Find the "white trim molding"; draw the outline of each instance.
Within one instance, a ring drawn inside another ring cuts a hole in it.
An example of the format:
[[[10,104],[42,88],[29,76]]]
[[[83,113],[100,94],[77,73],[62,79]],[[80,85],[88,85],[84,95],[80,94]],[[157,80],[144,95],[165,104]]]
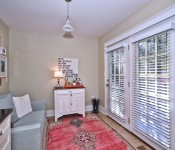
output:
[[[118,44],[112,45],[106,49],[105,48],[105,52],[108,52],[112,50],[124,47],[127,47],[129,45],[126,43],[120,43]]]
[[[92,105],[88,105],[86,106],[85,107],[85,111],[88,112],[93,110],[93,106]]]
[[[161,23],[163,24],[156,26],[158,27],[153,27],[147,31],[145,33],[145,30],[142,34],[142,32],[138,34],[131,37],[131,43],[133,43],[148,37],[155,35],[164,31],[170,30],[171,29],[175,29],[175,23],[171,22],[167,23],[166,21],[165,23]]]
[[[118,42],[131,36],[132,35],[133,35],[143,30],[148,28],[161,22],[173,17],[174,15],[175,17],[175,5],[173,5],[169,7],[163,11],[152,17],[148,19],[127,31],[113,39],[105,43],[104,45],[106,48]]]
[[[53,110],[47,110],[47,117],[50,117],[55,116],[55,111]]]
[[[47,110],[47,117],[51,117],[55,116],[55,110]],[[86,106],[85,107],[85,111],[87,112],[92,111],[93,107],[92,105],[88,105]]]
[[[107,110],[103,107],[99,105],[99,111],[105,115],[107,115]]]
[[[54,110],[47,110],[47,117],[51,117],[55,116]],[[107,112],[105,108],[99,105],[99,111],[105,115],[107,115]],[[89,105],[85,106],[85,111],[88,112],[92,111],[93,110],[93,106],[92,105]]]

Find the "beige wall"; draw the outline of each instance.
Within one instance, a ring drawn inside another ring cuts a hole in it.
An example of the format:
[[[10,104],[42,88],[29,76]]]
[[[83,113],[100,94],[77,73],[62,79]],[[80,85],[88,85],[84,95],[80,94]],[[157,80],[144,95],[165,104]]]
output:
[[[99,38],[99,53],[98,51],[99,59],[99,97],[101,100],[101,101],[100,105],[104,106],[104,43],[116,37],[122,33],[125,32],[131,28],[142,22],[146,19],[147,19],[165,9],[171,5],[175,4],[175,0],[152,0],[148,3],[131,15],[126,19],[116,26],[111,30]]]
[[[53,87],[57,84],[57,80],[53,78],[53,70],[57,70],[58,57],[74,58],[78,58],[79,64],[79,76],[86,87],[86,106],[91,104],[90,100],[92,95],[98,97],[98,40],[95,38],[76,37],[73,39],[66,39],[56,33],[51,33],[30,31],[14,29],[10,29],[9,39],[9,43],[10,71],[10,89],[15,95],[19,96],[24,94],[29,93],[32,100],[46,99],[47,103],[48,109],[54,109],[53,98]]]
[[[7,57],[8,59],[8,54],[9,54],[8,50],[9,46],[9,29],[4,22],[0,19],[0,33],[1,41],[0,46],[5,47],[7,52]],[[7,78],[2,78],[2,85],[0,87],[0,94],[4,94],[8,92],[9,90],[9,85],[8,78],[6,79]],[[8,75],[9,73],[9,68],[8,70]]]

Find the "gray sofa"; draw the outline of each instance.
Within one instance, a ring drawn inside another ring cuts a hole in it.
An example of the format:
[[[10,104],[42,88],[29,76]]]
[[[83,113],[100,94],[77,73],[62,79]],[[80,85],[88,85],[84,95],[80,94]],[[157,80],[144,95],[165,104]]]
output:
[[[46,105],[45,101],[31,101],[32,109],[33,111],[30,113],[20,118],[17,117],[15,108],[14,107],[12,99],[12,93],[9,92],[8,94],[0,96],[0,109],[7,108],[13,108],[13,111],[11,116],[12,128],[11,133],[12,139],[12,150],[43,150],[47,149],[46,141],[47,139],[47,128],[46,109]]]

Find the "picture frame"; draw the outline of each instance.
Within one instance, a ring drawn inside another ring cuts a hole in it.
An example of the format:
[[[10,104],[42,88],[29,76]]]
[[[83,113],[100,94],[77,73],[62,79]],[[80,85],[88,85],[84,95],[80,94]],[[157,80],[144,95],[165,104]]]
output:
[[[65,75],[66,78],[78,78],[78,59],[76,58],[63,58],[59,57],[58,60],[58,70],[62,70]]]
[[[0,77],[7,77],[7,57],[2,55],[0,55]]]

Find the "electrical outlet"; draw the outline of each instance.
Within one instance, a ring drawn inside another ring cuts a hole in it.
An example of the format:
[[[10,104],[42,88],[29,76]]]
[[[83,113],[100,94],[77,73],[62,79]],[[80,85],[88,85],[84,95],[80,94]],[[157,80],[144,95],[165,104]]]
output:
[[[90,97],[93,99],[96,97],[92,96]]]

